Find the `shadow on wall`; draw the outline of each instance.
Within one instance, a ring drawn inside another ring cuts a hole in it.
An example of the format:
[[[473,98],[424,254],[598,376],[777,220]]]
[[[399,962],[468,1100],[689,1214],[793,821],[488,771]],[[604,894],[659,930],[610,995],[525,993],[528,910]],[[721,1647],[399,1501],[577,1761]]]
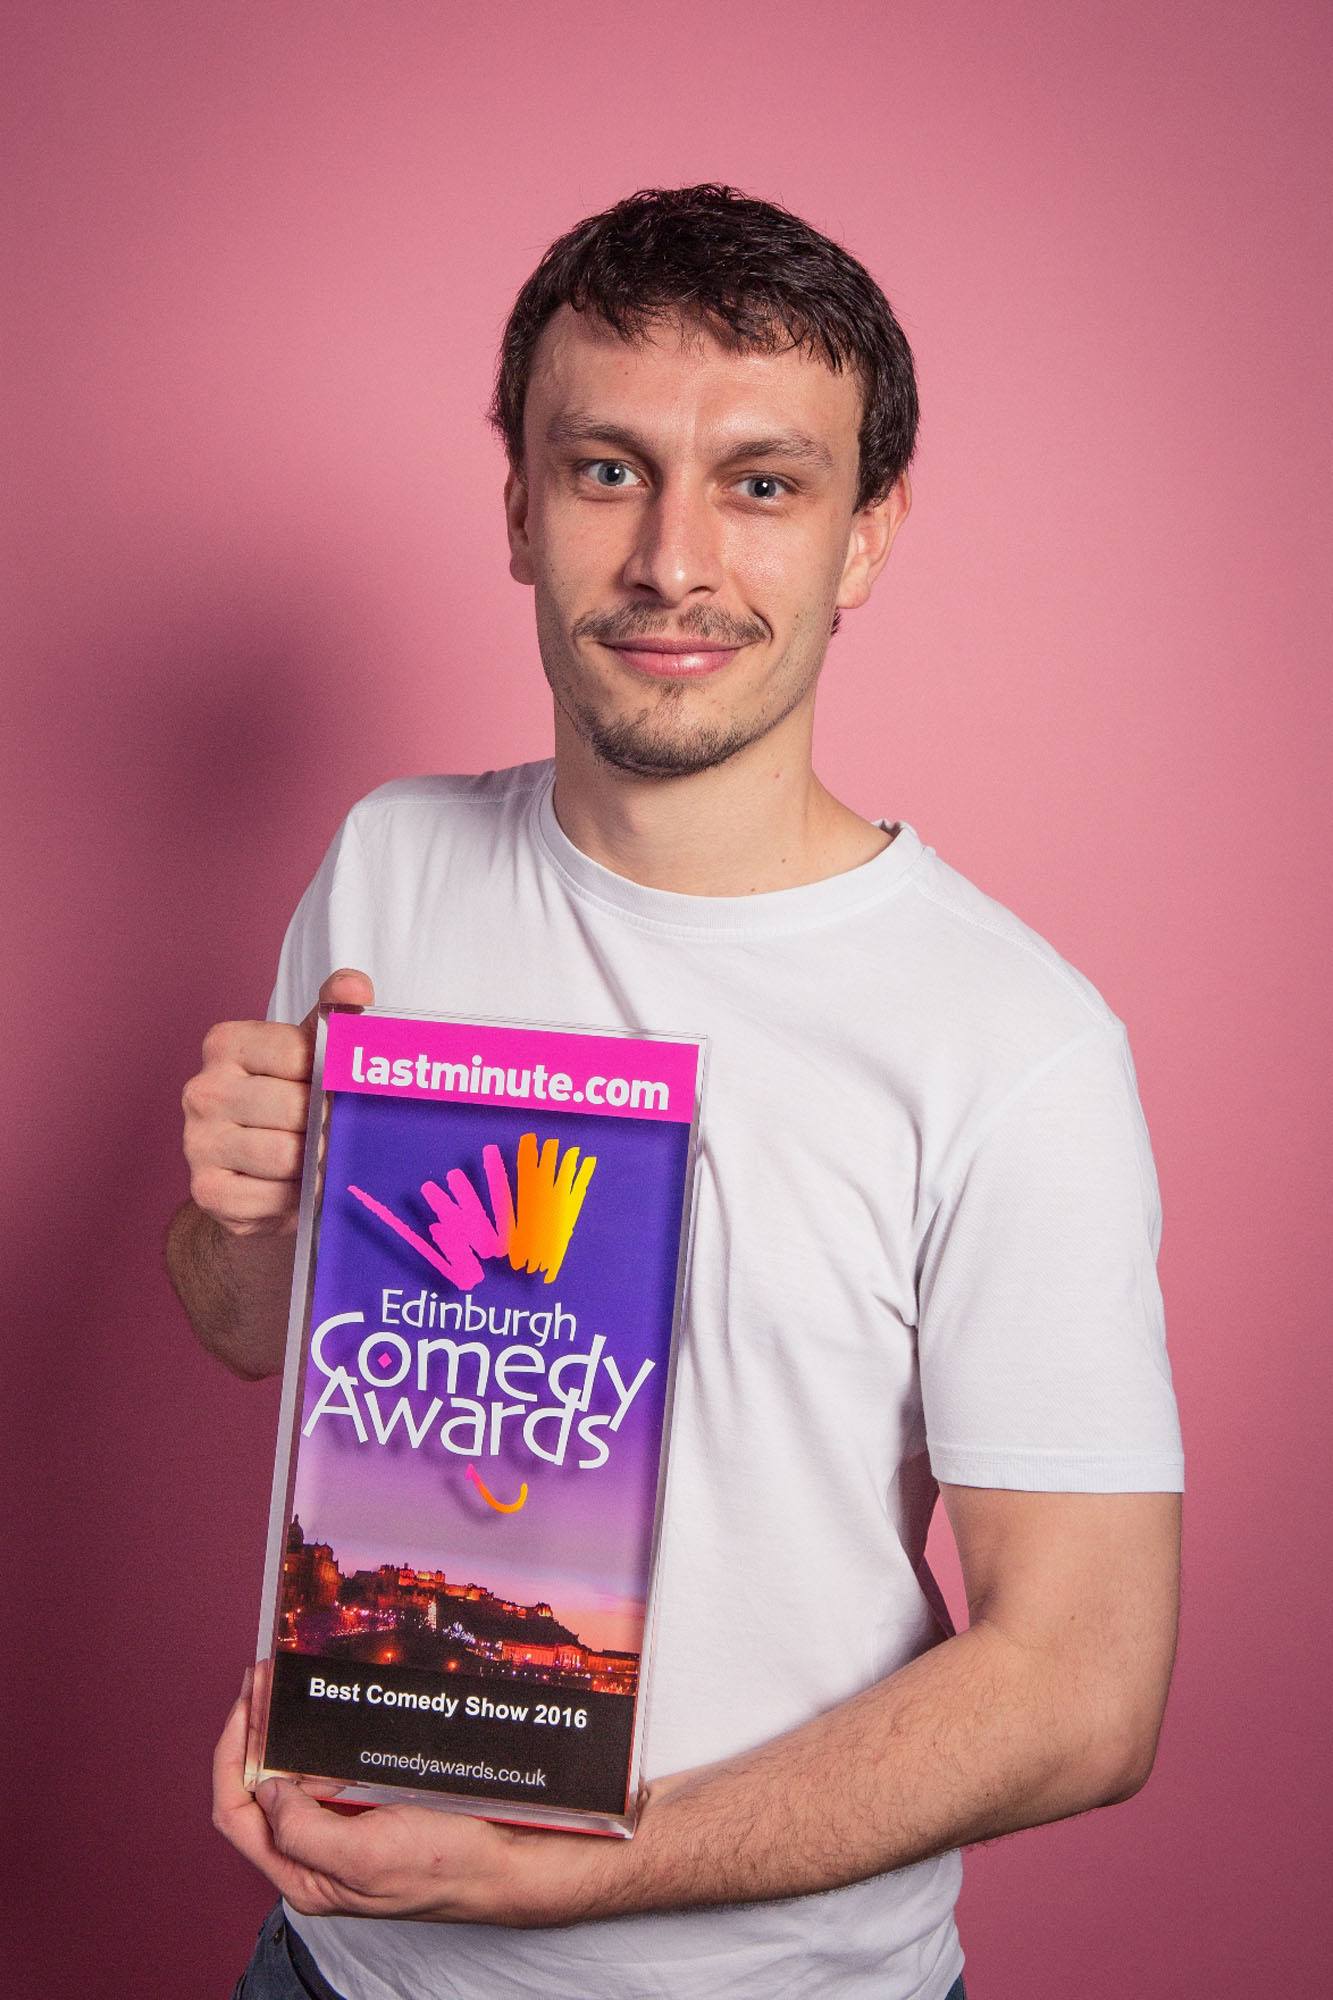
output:
[[[188,1189],[180,1147],[179,1093],[213,1019],[263,1013],[282,928],[358,775],[327,684],[356,643],[333,613],[297,622],[288,608],[242,590],[178,612],[148,639],[61,635],[23,699],[26,747],[11,785],[22,829],[11,861],[10,996],[20,1015],[9,1105],[14,1147],[9,1213],[23,1219],[4,1244],[4,1317],[14,1332],[7,1389],[10,1512],[23,1614],[6,1619],[16,1731],[6,1761],[17,1804],[4,1816],[14,1844],[9,1877],[37,1907],[67,1911],[70,1881],[80,1881],[80,1911],[12,1990],[117,1994],[141,1990],[193,1991],[229,1991],[269,1894],[259,1879],[210,1828],[207,1773],[212,1744],[254,1645],[276,1393],[238,1384],[196,1348],[161,1266],[165,1221]]]

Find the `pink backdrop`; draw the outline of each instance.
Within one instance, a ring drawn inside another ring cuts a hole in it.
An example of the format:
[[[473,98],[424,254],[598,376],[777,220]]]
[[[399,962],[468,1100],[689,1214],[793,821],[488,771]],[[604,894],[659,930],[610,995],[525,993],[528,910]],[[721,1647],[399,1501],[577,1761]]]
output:
[[[7,285],[6,459],[18,468],[6,799],[17,806],[6,869],[10,1189],[5,1318],[13,1330],[4,1456],[14,1474],[6,1778],[19,1787],[6,1889],[59,1932],[20,1943],[6,1989],[24,1997],[228,1994],[268,1894],[209,1828],[206,1765],[253,1639],[277,1392],[233,1382],[195,1348],[160,1272],[160,1234],[184,1188],[176,1098],[211,1020],[263,1011],[284,920],[347,803],[388,775],[544,755],[549,727],[526,594],[506,578],[498,450],[481,422],[497,333],[513,292],[554,233],[634,186],[718,177],[785,201],[849,243],[882,279],[918,354],[924,410],[915,507],[874,600],[835,641],[823,698],[822,771],[861,810],[909,818],[941,853],[1051,938],[1129,1022],[1165,1196],[1164,1282],[1190,1468],[1182,1655],[1155,1777],[1134,1803],[975,1851],[960,1915],[974,2000],[1267,1996],[1314,1989],[1326,1967],[1328,1736],[1326,1161],[1327,986],[1314,951],[1329,839],[1315,768],[1329,711],[1325,200],[1330,16],[1321,5],[879,5],[455,6],[417,1],[46,5],[10,29],[12,277]]]

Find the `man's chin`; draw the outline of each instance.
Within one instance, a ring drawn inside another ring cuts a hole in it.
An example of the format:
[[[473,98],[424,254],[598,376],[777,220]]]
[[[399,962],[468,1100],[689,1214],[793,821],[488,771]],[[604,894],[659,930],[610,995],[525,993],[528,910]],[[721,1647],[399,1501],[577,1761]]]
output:
[[[612,768],[635,776],[669,778],[695,774],[717,767],[732,758],[752,740],[752,735],[739,732],[702,731],[674,737],[630,724],[608,726],[584,723],[580,733],[598,758]]]

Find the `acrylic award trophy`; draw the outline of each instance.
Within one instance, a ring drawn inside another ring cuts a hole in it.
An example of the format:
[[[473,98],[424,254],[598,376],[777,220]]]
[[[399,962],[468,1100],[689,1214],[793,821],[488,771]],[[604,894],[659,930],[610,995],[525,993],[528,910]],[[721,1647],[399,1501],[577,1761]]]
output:
[[[683,1291],[703,1051],[701,1040],[333,1008],[318,1023],[246,1779],[290,1774],[333,1781],[349,1803],[413,1801],[515,1822],[627,1836],[633,1829],[655,1562],[661,1523],[675,1345]]]

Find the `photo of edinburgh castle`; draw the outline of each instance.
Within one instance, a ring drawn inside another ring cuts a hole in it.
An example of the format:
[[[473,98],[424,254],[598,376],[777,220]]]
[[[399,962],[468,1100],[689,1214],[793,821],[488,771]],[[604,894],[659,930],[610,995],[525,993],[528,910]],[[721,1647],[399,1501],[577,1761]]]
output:
[[[591,1648],[557,1620],[549,1603],[517,1604],[477,1583],[390,1563],[344,1575],[329,1543],[307,1540],[298,1516],[290,1522],[283,1560],[277,1644],[280,1651],[500,1679],[572,1690],[634,1696],[638,1683],[639,1655]]]

